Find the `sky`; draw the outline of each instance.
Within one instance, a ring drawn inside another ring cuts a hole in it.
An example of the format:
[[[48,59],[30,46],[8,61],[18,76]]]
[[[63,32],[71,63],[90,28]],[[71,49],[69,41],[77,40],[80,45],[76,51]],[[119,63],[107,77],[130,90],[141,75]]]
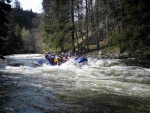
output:
[[[44,0],[18,0],[21,4],[21,8],[22,6],[23,10],[28,10],[32,9],[33,12],[42,13],[42,1]],[[12,1],[14,2],[15,0]]]

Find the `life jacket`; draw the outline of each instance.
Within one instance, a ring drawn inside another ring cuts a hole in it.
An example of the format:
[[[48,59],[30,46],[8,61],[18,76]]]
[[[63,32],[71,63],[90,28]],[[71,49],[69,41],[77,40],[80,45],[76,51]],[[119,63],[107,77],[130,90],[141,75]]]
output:
[[[54,59],[54,63],[57,63],[58,61],[58,57],[55,57]]]

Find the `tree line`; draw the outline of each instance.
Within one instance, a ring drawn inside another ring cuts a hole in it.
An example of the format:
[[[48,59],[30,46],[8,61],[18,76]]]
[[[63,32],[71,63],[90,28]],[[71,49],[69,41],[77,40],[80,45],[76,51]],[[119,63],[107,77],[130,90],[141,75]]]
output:
[[[63,51],[69,48],[73,51],[77,49],[79,50],[86,47],[87,51],[91,50],[89,42],[95,39],[95,43],[97,50],[101,49],[99,41],[107,38],[111,37],[110,45],[115,45],[119,47],[122,52],[126,51],[132,54],[132,55],[136,53],[142,57],[149,57],[150,53],[150,49],[149,45],[150,39],[150,22],[149,17],[150,19],[149,3],[150,1],[144,0],[64,0],[43,0],[43,4],[42,2],[44,13],[44,31],[43,36],[44,40],[45,48],[52,48]],[[93,37],[85,43],[79,44],[90,37]]]
[[[11,3],[11,1],[9,0],[1,0],[0,3],[0,16],[1,14],[0,23],[0,54],[5,55],[9,54],[26,53],[33,53],[42,51],[41,44],[42,46],[41,36],[39,39],[37,38],[40,32],[40,22],[39,18],[41,18],[41,16],[36,13],[32,12],[32,10],[23,10],[19,1],[17,0],[14,1],[14,3]],[[9,3],[13,4],[13,6],[9,5],[11,4]],[[40,40],[40,45],[39,43]]]
[[[92,49],[92,45],[96,45],[96,49],[98,50],[102,49],[100,43],[100,41],[110,38],[109,45],[107,46],[116,46],[120,48],[121,52],[125,51],[133,55],[146,58],[149,58],[150,52],[149,41],[150,43],[150,20],[149,1],[145,0],[43,0],[42,4],[43,8],[43,14],[38,14],[31,11],[25,11],[21,8],[19,0],[15,0],[13,9],[9,4],[10,0],[0,0],[0,16],[1,14],[0,23],[0,54],[25,53],[47,51],[50,49],[56,51],[67,51],[71,50],[73,52],[76,50],[80,51],[82,50],[89,51]]]

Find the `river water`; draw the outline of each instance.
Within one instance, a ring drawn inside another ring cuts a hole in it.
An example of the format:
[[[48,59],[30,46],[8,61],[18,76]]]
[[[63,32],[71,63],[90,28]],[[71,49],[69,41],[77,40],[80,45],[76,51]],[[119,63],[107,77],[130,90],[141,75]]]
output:
[[[59,66],[48,66],[44,63],[42,66],[38,66],[34,63],[39,59],[44,59],[44,55],[38,54],[28,54],[24,55],[17,55],[5,56],[7,60],[7,65],[0,69],[0,112],[5,113],[150,113],[150,69],[141,67],[135,66],[126,65],[122,60],[114,59],[108,60],[93,58],[88,57],[88,62],[83,65],[75,63],[74,59],[71,59],[67,62]]]

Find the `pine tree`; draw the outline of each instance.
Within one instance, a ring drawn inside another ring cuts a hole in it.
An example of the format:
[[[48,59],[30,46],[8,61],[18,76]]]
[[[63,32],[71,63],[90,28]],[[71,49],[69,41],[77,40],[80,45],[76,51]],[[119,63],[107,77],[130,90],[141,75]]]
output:
[[[5,3],[5,1],[1,2],[0,0],[0,16],[1,14],[0,21],[0,54],[4,54],[5,50],[5,46],[7,45],[8,38],[10,34],[9,33],[9,28],[10,30],[9,25],[9,15],[11,10],[11,6]],[[7,2],[9,2],[8,0]]]
[[[53,0],[47,1],[49,0],[44,0],[43,3],[44,12],[45,18],[45,23],[43,37],[44,35],[44,42],[49,48],[53,48],[55,49],[60,48],[62,52],[63,50],[64,52],[64,47],[67,43],[70,40],[66,39],[69,37],[70,33],[70,26],[71,26],[69,17],[70,9],[69,0]]]
[[[149,4],[150,2],[145,0],[141,1],[143,0],[122,0],[123,13],[124,13],[123,17],[123,21],[125,26],[124,32],[122,34],[122,48],[132,53],[140,51],[140,54],[144,55],[141,57],[148,57],[150,54],[150,50],[149,46],[150,40],[150,34],[149,36],[150,30],[150,19],[149,21],[150,15]]]

